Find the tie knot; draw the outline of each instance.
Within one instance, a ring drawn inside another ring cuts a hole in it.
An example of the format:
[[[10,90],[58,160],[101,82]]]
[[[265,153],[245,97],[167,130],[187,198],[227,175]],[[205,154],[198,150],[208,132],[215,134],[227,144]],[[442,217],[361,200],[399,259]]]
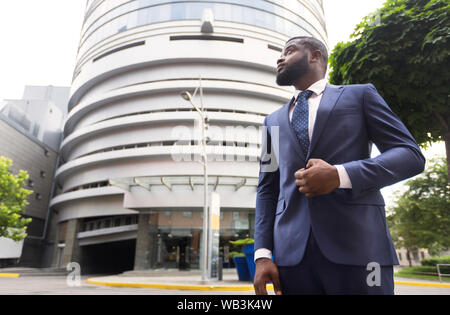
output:
[[[310,98],[314,92],[310,90],[306,90],[300,93],[300,98],[306,99],[306,100]]]
[[[306,91],[301,92],[298,97],[296,103],[305,102],[315,93],[309,90],[304,90]]]

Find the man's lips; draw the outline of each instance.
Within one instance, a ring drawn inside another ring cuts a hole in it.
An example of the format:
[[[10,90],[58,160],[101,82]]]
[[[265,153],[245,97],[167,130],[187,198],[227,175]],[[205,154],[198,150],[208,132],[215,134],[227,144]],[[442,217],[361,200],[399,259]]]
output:
[[[282,71],[284,69],[285,65],[283,64],[282,64],[277,67],[277,71],[278,73]]]

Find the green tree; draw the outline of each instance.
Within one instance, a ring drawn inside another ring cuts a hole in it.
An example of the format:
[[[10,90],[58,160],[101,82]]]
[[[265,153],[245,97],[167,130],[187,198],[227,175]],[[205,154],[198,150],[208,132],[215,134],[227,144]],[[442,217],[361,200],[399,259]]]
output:
[[[27,172],[21,169],[17,175],[11,174],[10,169],[13,161],[0,155],[0,237],[5,237],[17,241],[23,240],[27,236],[26,232],[27,226],[31,221],[31,219],[21,217],[28,203],[26,197],[33,192],[22,187],[25,183],[29,176]]]
[[[445,158],[432,160],[426,170],[418,177],[407,182],[408,189],[400,195],[397,195],[396,205],[390,209],[390,214],[387,219],[393,240],[396,246],[405,248],[409,251],[416,250],[420,248],[427,248],[431,254],[437,254],[441,251],[450,247],[450,186],[447,176],[447,170]]]
[[[331,69],[330,82],[336,84],[348,84],[373,83],[383,97],[412,133],[418,143],[425,147],[432,142],[445,140],[447,156],[447,172],[450,179],[450,136],[449,72],[450,0],[387,0],[381,9],[363,19],[353,33],[351,42],[337,44],[330,57]]]

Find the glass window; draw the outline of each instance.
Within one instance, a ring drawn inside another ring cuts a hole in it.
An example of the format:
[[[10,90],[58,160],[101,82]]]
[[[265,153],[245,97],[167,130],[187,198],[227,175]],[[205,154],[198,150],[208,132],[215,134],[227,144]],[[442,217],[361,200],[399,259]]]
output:
[[[137,11],[137,26],[141,26],[146,24],[147,22],[148,17],[150,10],[150,8],[146,8],[148,9],[141,9]]]
[[[183,212],[182,213],[183,217],[190,218],[192,218],[193,214],[191,211],[185,211]]]
[[[186,6],[185,8],[184,17],[186,19],[199,19],[201,18],[203,14],[203,10],[207,7],[205,4],[195,3],[194,4]]]
[[[185,5],[183,4],[173,4],[171,7],[171,20],[176,20],[183,19],[185,10]]]
[[[230,21],[243,21],[244,19],[244,7],[240,6],[236,6],[231,12]]]
[[[127,16],[127,28],[130,29],[136,27],[138,24],[138,12],[140,11],[136,11],[129,13]]]
[[[171,16],[171,5],[165,5],[163,6],[151,7],[149,16],[148,23],[154,23],[166,21],[169,21]]]
[[[270,3],[263,0],[226,0],[226,3],[219,1],[176,3],[168,4],[166,0],[138,0],[124,4],[116,1],[106,1],[110,5],[100,5],[102,10],[95,9],[96,21],[93,14],[86,22],[87,28],[82,36],[80,54],[84,56],[85,50],[107,37],[130,28],[164,21],[186,19],[200,19],[204,8],[213,8],[216,20],[230,21],[259,26],[290,35],[300,35],[309,33],[318,37],[320,32],[324,33],[322,23],[323,18],[320,12],[311,11],[302,4],[296,1],[291,1],[279,4]],[[102,16],[98,15],[101,11],[106,12],[112,10]]]

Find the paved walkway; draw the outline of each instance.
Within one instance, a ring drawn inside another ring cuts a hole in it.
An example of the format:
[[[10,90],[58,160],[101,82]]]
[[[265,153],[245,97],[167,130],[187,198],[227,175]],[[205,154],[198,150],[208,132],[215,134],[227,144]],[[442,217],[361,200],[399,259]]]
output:
[[[246,292],[251,295],[254,290],[251,282],[243,282],[239,281],[235,269],[230,270],[224,270],[223,281],[211,282],[205,282],[201,281],[201,275],[199,271],[184,272],[164,270],[143,272],[131,272],[120,275],[103,277],[95,277],[87,279],[87,283],[97,285],[116,287],[143,288],[150,289],[176,290],[197,291],[215,291]],[[437,295],[439,294],[450,295],[450,283],[442,283],[434,281],[400,278],[395,277],[395,293],[399,295],[408,294],[430,294]],[[268,290],[273,294],[273,285],[268,285]]]
[[[12,277],[4,277],[0,275],[0,294],[103,294],[127,294],[190,295],[254,295],[252,283],[238,281],[236,270],[224,270],[223,281],[206,283],[202,282],[200,271],[181,272],[177,270],[163,270],[140,272],[134,271],[112,276],[83,276],[79,287],[70,287],[67,283],[67,278],[64,274],[60,276],[40,275],[29,276],[25,274]],[[396,285],[395,290],[395,295],[450,295],[450,283],[441,283],[434,281],[429,281],[401,278],[395,278]],[[273,294],[273,286],[268,286],[269,294]]]
[[[201,275],[200,271],[188,271],[184,272],[176,270],[160,270],[144,272],[128,272],[122,275],[90,278],[86,281],[90,284],[103,285],[115,287],[123,287],[146,288],[173,290],[215,291],[253,291],[253,286],[251,282],[242,282],[238,280],[237,274],[235,269],[230,269],[223,272],[223,280],[209,282],[201,280]],[[273,286],[269,285],[268,288],[273,290]]]

